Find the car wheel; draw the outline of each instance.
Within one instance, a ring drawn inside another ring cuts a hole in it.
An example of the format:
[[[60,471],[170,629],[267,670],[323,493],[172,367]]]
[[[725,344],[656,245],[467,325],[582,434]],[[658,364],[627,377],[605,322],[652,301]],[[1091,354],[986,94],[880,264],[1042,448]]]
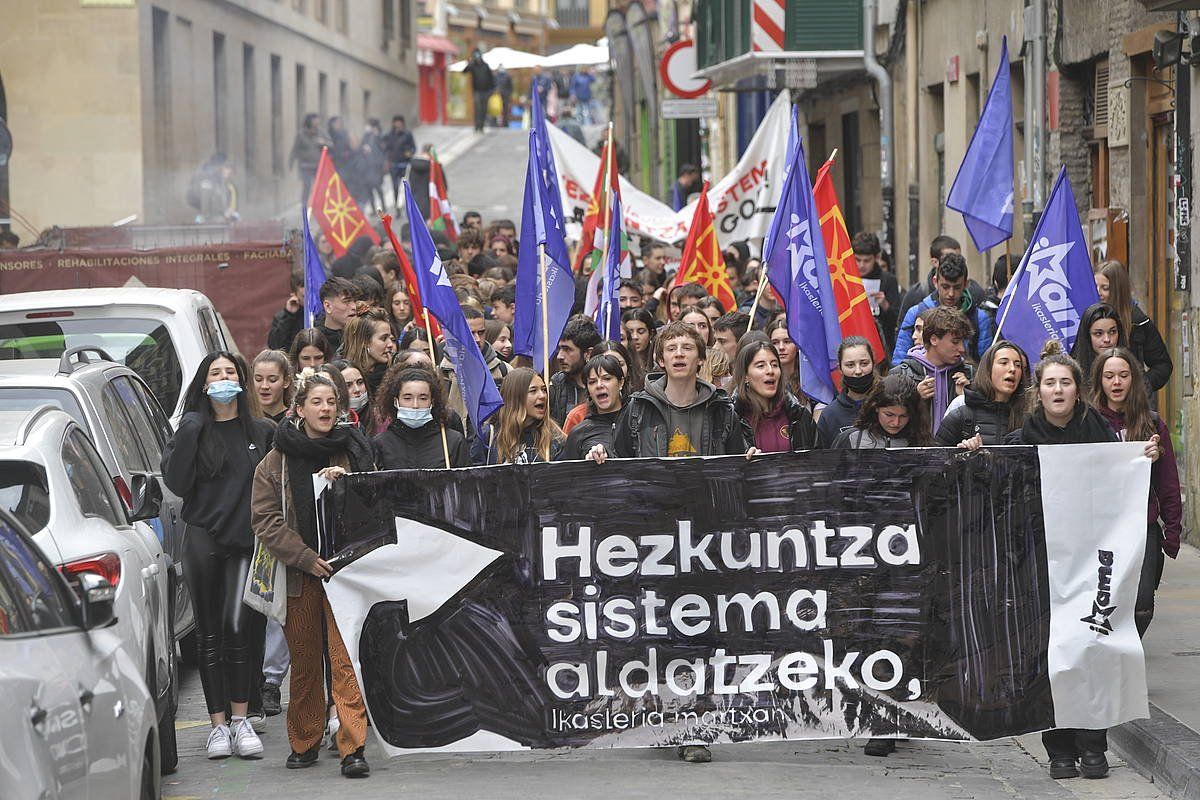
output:
[[[159,723],[160,771],[161,775],[170,775],[176,771],[178,763],[177,740],[175,721],[176,715],[172,709]]]
[[[144,753],[141,774],[141,783],[139,795],[139,800],[160,800],[161,795],[159,778],[154,766],[153,740],[148,738]]]

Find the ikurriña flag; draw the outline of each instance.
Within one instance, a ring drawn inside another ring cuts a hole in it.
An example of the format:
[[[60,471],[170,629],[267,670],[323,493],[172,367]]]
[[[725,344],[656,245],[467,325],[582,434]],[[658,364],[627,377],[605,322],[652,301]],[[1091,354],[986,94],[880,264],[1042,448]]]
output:
[[[1038,361],[1042,347],[1049,338],[1061,339],[1064,351],[1070,352],[1078,334],[1082,316],[1088,307],[1099,302],[1088,244],[1081,224],[1067,170],[1063,165],[1027,250],[1003,295],[997,314],[996,340],[1009,339],[1023,348],[1032,362]]]
[[[814,198],[821,225],[842,336],[861,336],[867,339],[876,355],[876,361],[880,363],[887,357],[866,293],[851,246],[851,241],[832,181],[830,173],[833,159],[826,161],[819,170],[813,189]]]
[[[447,184],[443,167],[434,150],[430,150],[430,170],[429,189],[430,209],[429,226],[431,230],[439,230],[445,233],[450,242],[457,242],[460,231],[448,194]]]
[[[388,238],[397,257],[404,286],[405,292],[409,300],[412,311],[412,321],[415,326],[422,329],[426,328],[426,317],[416,276],[411,262],[395,235],[392,225],[394,219],[386,213],[382,219]],[[429,319],[429,333],[433,339],[441,335],[441,329],[435,319]]]
[[[729,282],[708,199],[709,184],[706,180],[698,199],[683,251],[681,263],[674,282],[675,286],[693,283],[700,285],[713,297],[719,301],[727,312],[737,309],[736,299]]]
[[[793,111],[789,139],[789,157],[784,173],[781,197],[764,243],[764,261],[771,286],[784,301],[789,335],[800,352],[801,389],[818,402],[832,402],[837,393],[832,376],[837,364],[837,348],[842,335],[820,221],[807,171],[804,151]]]
[[[497,386],[474,338],[434,243],[413,199],[409,183],[405,181],[405,207],[408,211],[413,258],[413,267],[421,300],[431,316],[436,318],[442,327],[445,351],[462,388],[463,399],[473,424],[477,428],[503,405]]]
[[[335,258],[344,255],[352,243],[361,236],[367,236],[376,246],[381,243],[378,235],[368,222],[334,167],[327,148],[323,148],[311,192],[309,203],[311,212],[331,245]]]
[[[1000,61],[988,96],[969,145],[946,201],[947,207],[962,212],[964,222],[978,250],[982,252],[1012,237],[1014,199],[1013,112],[1007,38],[1003,36]]]

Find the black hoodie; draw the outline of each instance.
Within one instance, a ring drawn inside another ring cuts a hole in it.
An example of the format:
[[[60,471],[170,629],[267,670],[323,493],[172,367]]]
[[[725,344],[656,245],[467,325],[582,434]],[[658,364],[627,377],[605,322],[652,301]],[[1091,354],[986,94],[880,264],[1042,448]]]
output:
[[[666,377],[660,373],[647,377],[646,389],[634,394],[618,419],[613,432],[613,449],[616,457],[674,457],[694,455],[707,456],[745,453],[753,440],[753,433],[737,414],[732,401],[725,392],[702,380],[697,379],[697,399],[690,405],[683,409],[672,405],[665,393]]]

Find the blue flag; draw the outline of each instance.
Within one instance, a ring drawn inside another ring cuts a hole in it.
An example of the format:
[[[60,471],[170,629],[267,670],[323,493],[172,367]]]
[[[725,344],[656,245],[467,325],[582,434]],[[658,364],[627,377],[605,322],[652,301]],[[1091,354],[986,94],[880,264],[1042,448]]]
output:
[[[610,208],[610,226],[605,235],[606,250],[597,320],[602,337],[610,341],[621,341],[621,312],[619,300],[622,235],[622,213],[619,193],[612,192]]]
[[[1038,362],[1042,347],[1049,338],[1060,338],[1065,351],[1069,353],[1079,332],[1082,314],[1090,306],[1099,302],[1088,245],[1077,210],[1072,189],[1064,166],[1060,171],[1048,202],[1035,230],[1029,248],[1005,291],[997,313],[998,325],[995,339],[1009,339],[1024,348],[1032,363]]]
[[[317,249],[311,235],[308,219],[308,211],[306,207],[302,210],[304,262],[304,324],[306,328],[313,327],[315,319],[323,312],[323,305],[320,299],[320,291],[326,279],[326,274]]]
[[[946,202],[946,206],[963,214],[964,222],[978,250],[982,252],[1011,238],[1013,230],[1014,169],[1013,152],[1013,113],[1007,41],[1004,36],[999,66],[978,123]]]
[[[803,356],[800,360],[801,387],[806,394],[820,402],[831,403],[837,394],[831,374],[837,365],[837,348],[841,339],[840,323],[818,215],[813,198],[802,142],[797,135],[786,170],[781,196],[764,245],[764,260],[771,285],[784,300],[789,334]]]
[[[405,181],[405,207],[408,213],[412,251],[412,261],[422,302],[426,310],[437,319],[441,326],[444,338],[444,348],[460,384],[464,402],[476,429],[503,405],[498,389],[477,345],[424,220],[412,196],[409,184]]]
[[[535,369],[541,370],[546,361],[546,353],[553,355],[574,303],[575,285],[563,229],[562,206],[557,175],[542,112],[534,103],[534,122],[529,135],[529,149],[521,227],[521,247],[518,257],[513,335],[515,354],[531,356]],[[543,246],[545,251],[545,261],[547,313],[544,327],[542,308],[541,263]],[[548,346],[543,344],[543,327],[549,340]]]

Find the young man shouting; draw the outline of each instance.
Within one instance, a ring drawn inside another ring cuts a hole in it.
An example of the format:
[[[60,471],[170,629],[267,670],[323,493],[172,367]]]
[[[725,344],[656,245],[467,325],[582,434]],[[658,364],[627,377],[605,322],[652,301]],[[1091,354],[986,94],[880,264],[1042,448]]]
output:
[[[951,401],[964,390],[973,376],[973,368],[963,358],[965,343],[972,331],[971,326],[960,312],[944,306],[933,309],[925,320],[922,333],[925,350],[924,354],[916,353],[905,357],[892,371],[906,373],[916,382],[918,392],[923,399],[931,404],[931,416],[932,432],[936,432]]]

